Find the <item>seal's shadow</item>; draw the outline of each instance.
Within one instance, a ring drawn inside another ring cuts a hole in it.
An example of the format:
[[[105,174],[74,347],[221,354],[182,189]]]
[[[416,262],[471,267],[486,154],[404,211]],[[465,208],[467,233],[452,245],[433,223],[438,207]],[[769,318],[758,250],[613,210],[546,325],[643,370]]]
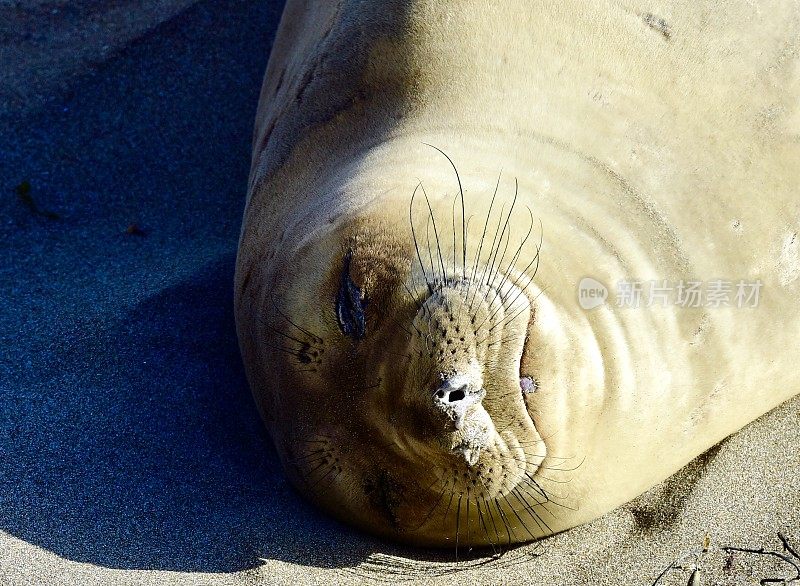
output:
[[[16,535],[67,558],[115,568],[145,568],[220,572],[256,566],[260,557],[278,557],[288,561],[339,560],[344,565],[358,563],[359,551],[350,551],[347,557],[318,554],[334,548],[344,529],[307,506],[286,484],[269,440],[258,417],[244,377],[234,331],[231,281],[234,261],[232,254],[203,268],[190,279],[146,299],[117,320],[108,322],[106,316],[84,319],[55,334],[51,351],[37,370],[53,389],[53,404],[32,404],[26,417],[30,420],[15,447],[15,458],[25,460],[26,474],[5,489],[5,497],[19,505],[5,510],[3,527]],[[84,362],[80,387],[64,376],[64,365]]]
[[[65,386],[61,365],[91,356],[86,386],[58,394],[58,404],[41,406],[47,423],[29,428],[25,441],[30,478],[20,478],[6,497],[26,504],[4,519],[5,529],[67,558],[115,568],[223,572],[255,567],[261,558],[328,567],[356,567],[377,551],[415,556],[415,552],[389,546],[338,523],[312,508],[287,484],[270,441],[259,418],[244,376],[234,330],[232,289],[233,255],[229,255],[200,269],[192,278],[146,299],[116,321],[88,317],[59,335],[41,375],[55,386]],[[54,431],[60,434],[59,452],[47,450]]]

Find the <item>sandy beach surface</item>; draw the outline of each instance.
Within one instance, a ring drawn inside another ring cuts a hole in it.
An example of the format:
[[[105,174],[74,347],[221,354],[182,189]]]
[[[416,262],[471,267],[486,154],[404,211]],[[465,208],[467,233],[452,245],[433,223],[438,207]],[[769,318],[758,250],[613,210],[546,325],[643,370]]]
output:
[[[797,576],[800,563],[784,546],[800,549],[800,398],[767,414],[638,499],[592,523],[538,543],[502,552],[439,552],[398,547],[362,534],[320,515],[287,485],[249,394],[238,355],[232,315],[232,274],[249,164],[251,132],[260,83],[282,7],[280,3],[247,1],[131,0],[0,1],[0,389],[0,584],[187,585],[420,583],[433,584],[651,585],[669,567],[657,584],[687,586],[695,569],[702,585],[741,585]],[[724,551],[725,546],[771,550],[784,556]]]

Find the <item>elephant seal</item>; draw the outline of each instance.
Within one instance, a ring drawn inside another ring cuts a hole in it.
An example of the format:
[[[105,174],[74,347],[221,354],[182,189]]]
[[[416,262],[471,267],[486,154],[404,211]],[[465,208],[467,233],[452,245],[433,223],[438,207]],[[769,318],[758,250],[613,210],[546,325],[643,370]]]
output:
[[[595,519],[669,476],[694,457],[800,391],[797,367],[800,282],[800,12],[795,1],[777,1],[767,10],[752,2],[559,2],[397,0],[383,3],[289,1],[268,64],[257,115],[251,173],[235,275],[236,327],[249,383],[291,483],[330,514],[392,539],[428,546],[494,545],[532,540]]]

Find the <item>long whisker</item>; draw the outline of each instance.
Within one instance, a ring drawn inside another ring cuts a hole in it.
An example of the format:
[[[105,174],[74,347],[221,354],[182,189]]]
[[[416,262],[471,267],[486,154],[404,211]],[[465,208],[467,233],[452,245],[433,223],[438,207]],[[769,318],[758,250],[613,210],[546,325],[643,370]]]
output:
[[[282,317],[291,325],[299,331],[308,336],[318,343],[322,343],[324,339],[303,328],[298,325],[287,316],[279,307],[277,302],[274,297],[274,291],[270,291],[270,298],[274,308],[278,314]]]
[[[502,171],[498,176],[497,181],[486,218],[484,227],[479,244],[478,251],[475,257],[470,278],[470,286],[473,283],[477,270],[486,233],[494,202],[497,194],[502,173]],[[477,290],[476,286],[470,305],[469,311],[472,312],[472,304],[475,298]]]
[[[490,264],[488,268],[484,273],[485,275],[488,271],[491,275],[491,271],[494,267],[494,263],[496,258],[497,252],[499,252],[500,244],[502,243],[503,237],[508,226],[511,215],[512,216],[515,205],[517,200],[518,194],[518,182],[515,177],[515,191],[511,206],[508,214],[505,220],[502,231],[500,235],[500,240],[497,249],[494,254],[494,258],[490,257]]]
[[[496,243],[499,251],[500,244],[497,240],[498,236],[500,233],[500,228],[503,221],[503,217],[505,206],[503,203],[500,210],[500,214],[488,255],[488,259],[491,263],[492,259],[495,254],[495,245]],[[488,269],[489,265],[485,266],[481,272],[480,277],[478,281],[478,285],[482,285],[483,281]]]
[[[544,520],[535,510],[533,505],[530,504],[524,494],[519,491],[517,486],[513,491],[518,501],[522,503],[525,511],[526,509],[532,517],[542,533],[545,533],[545,528],[549,534],[553,532],[549,525]],[[540,506],[540,503],[536,504]]]
[[[536,254],[529,264],[521,272],[520,276],[514,279],[513,283],[519,290],[512,300],[507,304],[510,309],[518,298],[526,292],[533,283],[533,279],[538,271],[540,261],[540,257],[543,235],[540,235],[540,242],[537,248]],[[495,328],[506,325],[512,321],[528,308],[528,304],[524,304],[521,309],[507,316],[502,320],[493,325],[487,330],[487,334],[482,341],[486,340]],[[529,281],[524,288],[519,288],[518,282],[523,274],[529,277]],[[536,264],[533,275],[529,276],[527,274],[527,272],[533,264]],[[481,322],[481,326],[486,322],[488,317]]]
[[[466,515],[467,531],[467,540],[466,538],[467,545],[469,548],[470,540],[470,500],[471,502],[470,495],[470,490],[468,487],[467,490]]]
[[[480,505],[480,501],[476,499],[476,507],[478,511],[479,523],[483,530],[486,540],[490,545],[493,551],[493,554],[496,555],[497,553],[494,542],[492,541],[488,531],[488,527],[485,521],[482,510]]]
[[[461,507],[463,496],[463,492],[459,496],[456,519],[456,532],[455,549],[456,563],[458,560],[458,552],[460,532],[460,519]]]
[[[533,215],[529,206],[526,206],[529,212],[530,218],[529,228],[525,237],[520,244],[517,250],[503,273],[503,277],[500,282],[495,288],[493,282],[492,285],[495,291],[494,297],[488,301],[490,307],[502,290],[503,286],[507,283],[511,268],[515,264],[532,232],[533,228]],[[500,272],[500,267],[498,267],[498,272]]]
[[[421,181],[414,189],[409,206],[409,219],[412,232],[412,236],[418,260],[420,264],[426,283],[430,290],[431,282],[428,278],[421,256],[414,226],[413,215],[413,202],[417,191],[421,186]]]
[[[514,515],[531,538],[532,539],[536,539],[536,536],[533,534],[517,512],[515,507],[511,506],[511,511],[513,515]],[[514,495],[519,501],[519,499],[514,491],[507,493]],[[511,504],[506,497],[506,500]]]
[[[538,271],[543,243],[543,229],[540,218],[540,237],[538,245],[536,247],[536,254],[529,264],[522,270],[520,276],[514,280],[514,285],[518,287],[517,284],[522,275],[528,276],[527,272],[534,263],[536,265],[534,269],[533,275],[530,275],[528,284],[518,292],[516,296],[511,300],[510,305],[512,305],[520,295],[524,294],[533,282],[533,280]],[[491,328],[492,330],[497,324]]]
[[[453,274],[456,275],[456,238],[455,215],[455,206],[458,195],[453,198],[453,202],[451,210],[452,227],[453,241]]]
[[[436,271],[437,267],[435,267],[433,260],[430,238],[431,216],[429,215],[426,222],[426,230],[427,246],[428,254],[431,266],[431,270],[433,277],[434,288],[435,287],[436,281]]]
[[[434,512],[439,506],[443,500],[445,492],[449,483],[447,482],[442,484],[442,488],[436,501],[429,511],[418,526],[409,531],[413,532],[417,531],[426,525],[432,516]]]
[[[459,309],[457,319],[457,323],[460,323],[465,304],[464,303],[459,304]],[[467,283],[467,288],[464,294],[465,298],[469,295],[471,283]],[[469,224],[473,216],[469,216],[471,217],[467,221],[467,225],[466,229],[469,230]]]
[[[502,240],[505,236],[505,245],[503,249],[503,253],[499,260],[496,260],[496,266],[492,270],[486,282],[487,290],[482,299],[487,300],[490,293],[494,287],[494,283],[496,279],[502,263],[507,253],[511,238],[511,230],[509,228],[507,238],[505,235],[501,235],[501,243],[502,245]]]
[[[459,173],[453,161],[444,151],[433,145],[427,143],[423,143],[441,153],[448,161],[451,165],[455,173],[459,189],[460,199],[461,197],[462,225],[462,278],[465,278],[466,250],[466,236],[465,213],[464,193]],[[455,241],[454,243],[454,249],[455,247]]]
[[[430,202],[423,184],[420,184],[428,206],[429,212],[433,225],[439,259],[441,267],[442,273],[442,283],[446,282],[446,271],[441,250],[439,237],[434,215],[432,209]]]
[[[497,498],[495,498],[494,501],[497,508],[499,514],[505,525],[508,536],[508,545],[511,545],[512,541],[511,535],[513,534],[513,539],[517,540],[516,532],[514,531],[514,527],[509,522],[507,516],[503,510]],[[508,499],[503,495],[503,500],[508,503]]]

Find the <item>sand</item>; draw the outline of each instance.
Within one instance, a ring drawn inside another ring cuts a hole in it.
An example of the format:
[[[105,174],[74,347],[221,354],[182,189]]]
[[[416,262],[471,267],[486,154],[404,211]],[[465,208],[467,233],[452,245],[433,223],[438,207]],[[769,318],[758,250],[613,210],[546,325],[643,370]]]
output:
[[[588,525],[490,559],[480,552],[434,552],[397,547],[359,533],[318,513],[287,485],[250,397],[239,360],[233,326],[231,281],[248,169],[251,132],[258,91],[281,6],[266,2],[149,0],[0,2],[0,292],[0,584],[209,584],[356,584],[360,583],[650,585],[673,560],[683,559],[659,584],[687,584],[696,563],[704,584],[757,584],[759,579],[793,575],[792,567],[777,558],[738,553],[731,561],[720,546],[782,549],[778,533],[800,548],[800,398],[761,418],[638,500]]]

